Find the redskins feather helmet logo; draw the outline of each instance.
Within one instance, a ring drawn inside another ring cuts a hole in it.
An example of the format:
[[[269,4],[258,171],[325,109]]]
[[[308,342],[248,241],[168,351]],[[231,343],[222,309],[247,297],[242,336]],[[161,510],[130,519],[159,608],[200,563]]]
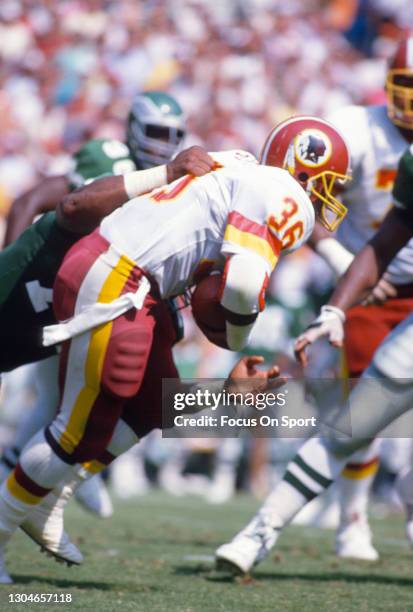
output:
[[[294,151],[296,159],[304,166],[315,168],[324,164],[328,161],[331,156],[332,150],[332,144],[328,136],[320,131],[313,129],[305,130],[296,136],[294,140]]]
[[[301,186],[311,198],[312,203],[317,205],[317,214],[320,222],[328,231],[334,231],[346,215],[347,209],[335,196],[337,188],[350,179],[351,173],[349,152],[345,140],[337,129],[326,121],[316,117],[306,116],[296,116],[288,119],[278,125],[270,132],[264,145],[261,157],[261,163],[287,170]]]

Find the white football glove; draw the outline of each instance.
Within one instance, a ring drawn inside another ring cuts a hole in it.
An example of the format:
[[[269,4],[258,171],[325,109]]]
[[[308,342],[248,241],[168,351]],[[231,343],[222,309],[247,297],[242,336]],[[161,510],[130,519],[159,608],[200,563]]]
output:
[[[339,347],[342,346],[344,335],[344,330],[345,314],[341,309],[330,305],[326,305],[322,307],[319,315],[296,340],[294,346],[295,354],[298,361],[305,367],[308,362],[305,353],[305,347],[313,343],[320,338],[325,336],[333,346]]]

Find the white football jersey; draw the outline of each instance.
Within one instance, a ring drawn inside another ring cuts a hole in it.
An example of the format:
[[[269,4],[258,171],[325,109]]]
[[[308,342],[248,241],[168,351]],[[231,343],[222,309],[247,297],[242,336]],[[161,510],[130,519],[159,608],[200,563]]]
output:
[[[336,238],[350,251],[355,255],[375,233],[392,205],[392,189],[396,174],[399,160],[408,146],[407,142],[399,131],[388,118],[386,105],[361,107],[357,106],[348,106],[335,111],[327,119],[339,129],[346,139],[350,151],[353,177],[341,196],[342,201],[348,208],[348,213],[338,229]],[[413,242],[411,241],[393,260],[388,269],[393,283],[400,284],[413,282]]]
[[[281,251],[295,250],[309,238],[314,225],[314,209],[306,193],[287,171],[272,167],[259,165],[253,156],[243,151],[230,151],[225,153],[211,154],[218,164],[216,169],[201,177],[186,176],[149,194],[133,199],[104,219],[99,231],[115,248],[133,260],[156,280],[163,298],[180,294],[203,273],[224,268],[226,256],[236,253],[252,253],[259,256],[265,263],[269,275],[274,268]]]

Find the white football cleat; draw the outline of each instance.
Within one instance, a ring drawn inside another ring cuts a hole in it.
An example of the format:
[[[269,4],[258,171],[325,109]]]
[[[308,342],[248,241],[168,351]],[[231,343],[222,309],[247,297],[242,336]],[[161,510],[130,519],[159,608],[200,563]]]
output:
[[[370,528],[366,520],[357,519],[348,524],[340,526],[336,535],[336,553],[338,557],[368,561],[377,561],[379,558],[379,554],[372,544],[372,536]]]
[[[46,496],[42,502],[35,508],[19,527],[33,540],[40,545],[41,550],[54,557],[57,561],[66,562],[69,566],[73,564],[80,565],[83,561],[83,556],[79,550],[71,541],[64,529],[64,508],[67,502],[72,497],[73,489],[71,485],[65,485],[62,490],[60,487],[56,492],[54,490]]]
[[[113,505],[106,486],[102,478],[98,473],[96,475],[84,481],[76,488],[75,495],[76,500],[82,505],[82,507],[101,518],[110,518],[113,514]]]
[[[236,535],[232,541],[219,547],[215,553],[217,569],[234,573],[243,574],[247,573],[268,554],[274,545],[279,535],[279,529],[272,527],[264,515],[257,515],[240,533]]]

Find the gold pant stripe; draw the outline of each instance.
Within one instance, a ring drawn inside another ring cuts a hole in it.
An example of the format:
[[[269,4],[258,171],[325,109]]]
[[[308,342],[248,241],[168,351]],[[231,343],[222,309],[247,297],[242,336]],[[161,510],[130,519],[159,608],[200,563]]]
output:
[[[60,444],[65,452],[70,453],[76,448],[83,436],[91,410],[100,392],[102,370],[106,353],[112,330],[113,322],[109,322],[101,325],[92,331],[85,364],[85,385],[78,395],[65,430],[60,438]],[[115,268],[111,271],[103,285],[96,302],[107,303],[119,297],[126,282],[135,265],[133,261],[122,255]],[[75,338],[72,342],[76,342]]]
[[[91,473],[96,474],[100,472],[107,467],[106,465],[96,460],[94,460],[82,464],[82,467],[86,470]]]
[[[15,478],[13,471],[7,479],[7,487],[11,495],[13,496],[23,503],[28,504],[35,505],[42,501],[43,497],[35,495],[29,492],[18,483]]]
[[[347,467],[342,470],[342,476],[348,479],[355,480],[360,480],[368,477],[372,475],[377,471],[378,467],[378,461],[370,464],[363,468],[358,468],[356,469]]]

